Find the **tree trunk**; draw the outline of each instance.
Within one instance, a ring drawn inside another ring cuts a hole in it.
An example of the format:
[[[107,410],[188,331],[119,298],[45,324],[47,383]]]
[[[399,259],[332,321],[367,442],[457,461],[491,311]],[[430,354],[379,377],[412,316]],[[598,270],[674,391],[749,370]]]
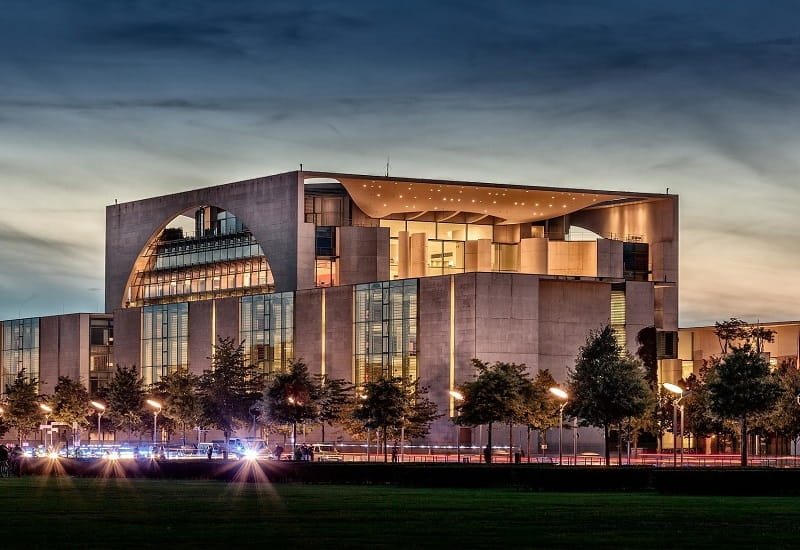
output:
[[[484,459],[486,463],[492,463],[492,422],[489,422],[487,426],[487,445],[484,451]]]
[[[545,446],[547,443],[547,430],[545,429],[539,431],[540,439],[540,444],[539,442],[541,456],[544,457],[546,454],[546,450]]]
[[[618,466],[622,466],[622,427],[620,424],[618,427]]]
[[[605,465],[608,466],[610,461],[609,435],[609,429],[608,424],[604,424],[604,451]]]
[[[293,458],[296,450],[297,444],[296,433],[297,423],[293,421],[292,436],[292,449],[291,453]]]
[[[387,439],[388,429],[387,431],[385,427],[383,430],[383,436],[382,438],[383,442],[383,446],[384,462],[386,463],[388,462],[387,451]]]
[[[742,417],[741,420],[741,429],[740,427],[741,435],[740,439],[741,453],[741,466],[747,466],[747,422],[746,417]]]
[[[508,463],[511,464],[513,463],[513,424],[509,422],[509,454]]]
[[[527,463],[530,463],[530,449],[531,429],[529,425],[527,428]]]
[[[321,425],[321,442],[325,443],[325,424],[324,421]]]
[[[224,439],[225,439],[222,449],[223,447],[223,459],[226,460],[228,459],[228,452],[229,436],[229,432],[227,431],[223,431]]]

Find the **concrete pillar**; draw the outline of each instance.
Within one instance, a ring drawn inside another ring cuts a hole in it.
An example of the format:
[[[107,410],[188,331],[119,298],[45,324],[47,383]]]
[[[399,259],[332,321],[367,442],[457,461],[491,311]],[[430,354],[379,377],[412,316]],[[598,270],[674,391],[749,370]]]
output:
[[[404,279],[409,277],[410,263],[410,252],[409,233],[406,231],[398,231],[398,279]]]
[[[548,274],[548,246],[549,240],[546,238],[525,238],[520,241],[520,272],[534,274]]]
[[[428,252],[427,249],[427,233],[412,233],[410,239],[410,269],[409,276],[413,278],[426,276]]]

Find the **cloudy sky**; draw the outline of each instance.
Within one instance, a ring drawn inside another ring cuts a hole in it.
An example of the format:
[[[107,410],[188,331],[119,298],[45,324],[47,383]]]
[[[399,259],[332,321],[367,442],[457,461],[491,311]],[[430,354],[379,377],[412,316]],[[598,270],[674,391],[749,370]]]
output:
[[[797,207],[800,202],[800,15],[795,1],[683,1],[476,1],[204,2],[53,1],[3,0],[0,38],[0,319],[101,309],[102,303],[105,205],[295,169],[381,174],[389,155],[392,175],[477,180],[505,183],[675,193],[681,196],[681,326],[691,326],[733,316],[762,321],[798,319],[800,254]]]

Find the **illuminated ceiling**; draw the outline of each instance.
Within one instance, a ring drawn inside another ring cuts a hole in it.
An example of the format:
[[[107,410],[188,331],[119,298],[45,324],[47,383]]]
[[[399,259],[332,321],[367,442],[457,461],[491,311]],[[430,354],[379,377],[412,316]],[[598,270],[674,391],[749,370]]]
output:
[[[464,215],[473,223],[488,217],[494,217],[497,223],[521,223],[545,220],[574,212],[609,201],[662,198],[656,195],[585,190],[576,190],[428,180],[411,180],[387,178],[305,172],[304,176],[308,178],[330,178],[341,182],[354,202],[364,213],[373,218],[392,218],[415,219],[434,213],[437,220],[442,221]]]

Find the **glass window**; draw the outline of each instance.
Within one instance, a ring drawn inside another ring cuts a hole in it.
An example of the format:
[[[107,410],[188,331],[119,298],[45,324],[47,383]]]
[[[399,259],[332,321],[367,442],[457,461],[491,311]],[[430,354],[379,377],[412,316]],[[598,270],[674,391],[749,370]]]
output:
[[[467,240],[492,239],[493,237],[493,225],[476,225],[469,225],[467,229]]]
[[[23,372],[26,380],[38,379],[40,374],[39,351],[39,328],[40,322],[39,318],[28,318],[4,321],[3,326],[3,332],[2,347],[0,352],[2,371],[1,389],[5,393],[5,388],[16,380],[18,373]]]
[[[142,318],[142,375],[146,385],[158,382],[163,374],[174,372],[180,369],[188,369],[189,365],[188,348],[188,303],[183,302],[143,307]]]
[[[355,313],[355,351],[354,360],[356,384],[360,384],[383,377],[400,377],[412,380],[417,378],[416,352],[417,328],[417,278],[404,280],[356,285],[354,291]]]
[[[294,324],[294,293],[285,293],[245,296],[240,299],[240,340],[244,341],[245,351],[245,359],[265,374],[284,372],[293,356]]]
[[[388,227],[390,230],[390,237],[396,238],[400,231],[405,231],[406,225],[406,220],[386,220],[382,219],[380,222],[380,227]]]

